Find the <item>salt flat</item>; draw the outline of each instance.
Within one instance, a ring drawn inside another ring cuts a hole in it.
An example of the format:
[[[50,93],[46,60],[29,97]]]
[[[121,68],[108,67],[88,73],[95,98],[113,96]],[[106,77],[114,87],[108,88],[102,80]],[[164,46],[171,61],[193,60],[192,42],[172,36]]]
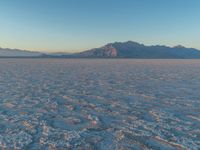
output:
[[[121,149],[125,150],[132,149],[164,149],[168,150],[183,149],[200,150],[200,60],[156,60],[112,59],[0,59],[0,149],[26,149],[30,150],[43,149],[81,149],[89,150],[98,149],[102,150]]]

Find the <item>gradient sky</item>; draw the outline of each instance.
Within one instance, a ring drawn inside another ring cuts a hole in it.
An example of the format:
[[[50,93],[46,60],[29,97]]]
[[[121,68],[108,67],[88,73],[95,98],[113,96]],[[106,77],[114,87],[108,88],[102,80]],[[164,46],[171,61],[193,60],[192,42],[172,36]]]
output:
[[[118,41],[126,41],[131,40],[149,45],[155,45],[157,44],[173,46],[180,44],[188,47],[192,47],[200,49],[200,0],[0,0],[0,47],[15,48],[42,51],[48,51],[52,52],[57,51],[64,51],[68,52],[84,50],[105,45],[107,43]]]

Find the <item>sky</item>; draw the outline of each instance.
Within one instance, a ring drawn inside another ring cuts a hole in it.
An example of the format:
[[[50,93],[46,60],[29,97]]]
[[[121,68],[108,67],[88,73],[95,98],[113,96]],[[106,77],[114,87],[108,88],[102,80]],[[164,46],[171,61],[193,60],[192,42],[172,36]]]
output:
[[[76,52],[102,46],[108,43],[117,41],[122,42],[131,40],[148,45],[169,45],[167,46],[183,45],[187,47],[192,47],[200,49],[200,0],[0,0],[0,47],[24,49],[28,50],[50,52]]]

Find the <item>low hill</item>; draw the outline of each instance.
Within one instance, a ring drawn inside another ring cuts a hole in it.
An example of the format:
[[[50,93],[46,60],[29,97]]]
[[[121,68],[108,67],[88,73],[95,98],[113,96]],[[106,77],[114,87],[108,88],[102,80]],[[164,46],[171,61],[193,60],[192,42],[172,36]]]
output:
[[[4,48],[0,48],[0,57],[39,57],[43,55],[43,53],[39,52],[35,52],[24,50],[14,49]]]

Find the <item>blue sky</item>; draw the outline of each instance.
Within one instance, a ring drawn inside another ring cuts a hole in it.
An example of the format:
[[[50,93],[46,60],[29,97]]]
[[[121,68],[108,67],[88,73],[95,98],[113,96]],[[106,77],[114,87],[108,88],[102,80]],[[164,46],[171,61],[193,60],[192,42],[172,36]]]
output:
[[[131,40],[149,45],[153,45],[157,44],[173,46],[180,44],[188,47],[192,47],[200,49],[200,0],[0,0],[0,47],[5,47],[54,52],[55,51],[67,51],[65,52],[79,51],[101,46],[107,43],[118,41],[126,41]]]

